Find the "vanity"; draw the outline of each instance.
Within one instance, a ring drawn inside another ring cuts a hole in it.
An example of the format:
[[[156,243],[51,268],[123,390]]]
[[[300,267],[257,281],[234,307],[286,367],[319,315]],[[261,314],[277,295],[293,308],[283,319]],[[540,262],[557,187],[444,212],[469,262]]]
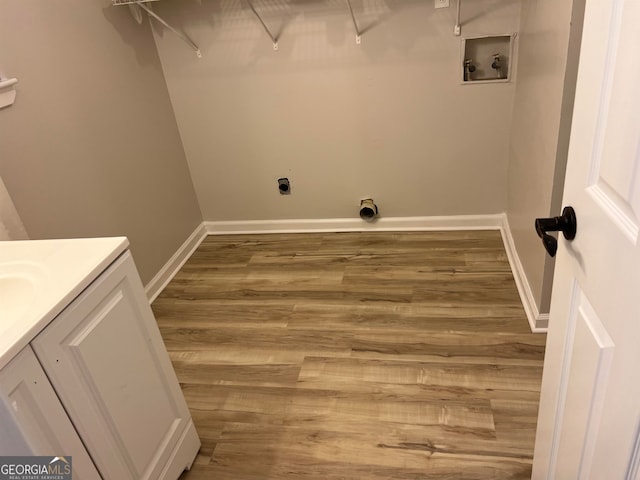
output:
[[[72,456],[73,478],[82,480],[177,479],[184,470],[190,468],[200,447],[200,441],[133,261],[126,237],[111,238],[0,242],[0,455]]]

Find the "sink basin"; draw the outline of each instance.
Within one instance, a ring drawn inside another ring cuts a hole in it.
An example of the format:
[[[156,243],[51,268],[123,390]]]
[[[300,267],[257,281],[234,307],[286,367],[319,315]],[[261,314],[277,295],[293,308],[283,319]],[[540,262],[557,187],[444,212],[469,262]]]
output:
[[[2,332],[4,326],[13,321],[18,320],[25,314],[36,301],[39,283],[40,285],[45,277],[44,271],[38,264],[27,262],[8,262],[6,263],[0,263],[0,332]]]
[[[0,369],[7,365],[15,355],[28,345],[47,325],[103,271],[126,250],[129,241],[124,237],[105,238],[57,239],[0,241]]]

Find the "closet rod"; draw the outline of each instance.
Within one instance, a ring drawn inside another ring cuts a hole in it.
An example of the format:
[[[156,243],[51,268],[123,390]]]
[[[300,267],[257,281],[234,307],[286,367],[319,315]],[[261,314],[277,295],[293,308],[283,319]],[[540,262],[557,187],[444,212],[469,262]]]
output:
[[[352,20],[356,34],[356,44],[361,44],[361,33],[358,26],[352,7],[350,0],[346,0]]]
[[[182,40],[194,49],[198,58],[202,58],[202,54],[198,46],[185,34],[177,30],[171,26],[164,20],[149,8],[141,1],[137,1],[136,4],[144,10],[151,16],[161,23],[161,24],[181,38]]]
[[[257,17],[266,33],[272,41],[273,45],[273,49],[277,51],[278,49],[278,38],[275,37],[271,32],[259,14],[254,7],[251,1],[247,0],[247,2],[250,8],[256,17]]]

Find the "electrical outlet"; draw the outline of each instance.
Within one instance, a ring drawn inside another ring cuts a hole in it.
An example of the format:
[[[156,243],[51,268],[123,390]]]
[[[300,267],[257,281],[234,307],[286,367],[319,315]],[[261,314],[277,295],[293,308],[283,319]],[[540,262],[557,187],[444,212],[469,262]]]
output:
[[[449,0],[434,0],[434,6],[436,9],[441,8],[447,8],[451,5],[449,5]]]
[[[280,178],[278,179],[278,183],[279,191],[281,195],[289,195],[291,194],[290,183],[288,178],[284,177],[285,178]]]

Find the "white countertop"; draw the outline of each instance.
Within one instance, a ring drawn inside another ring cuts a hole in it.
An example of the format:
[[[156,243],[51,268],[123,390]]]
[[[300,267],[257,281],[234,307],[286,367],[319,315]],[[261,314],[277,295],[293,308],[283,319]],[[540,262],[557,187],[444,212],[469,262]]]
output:
[[[23,348],[128,247],[129,243],[125,237],[103,238],[21,241],[0,241],[0,368],[2,368]]]

